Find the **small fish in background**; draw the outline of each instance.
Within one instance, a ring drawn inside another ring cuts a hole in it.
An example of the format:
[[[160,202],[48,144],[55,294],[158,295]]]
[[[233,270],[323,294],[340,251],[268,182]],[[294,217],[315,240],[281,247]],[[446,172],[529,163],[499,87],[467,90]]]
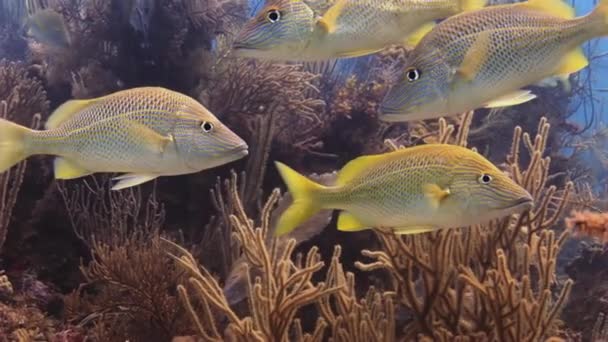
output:
[[[62,15],[50,8],[42,8],[38,2],[34,0],[26,0],[26,7],[28,15],[26,25],[28,29],[27,34],[35,39],[39,42],[48,45],[61,48],[69,48],[71,44],[71,39],[64,19]]]
[[[401,79],[387,94],[380,107],[380,119],[384,121],[405,121],[429,119],[458,114],[483,107],[492,108],[513,106],[532,100],[537,96],[530,91],[521,88],[537,84],[543,86],[554,84],[557,79],[565,80],[589,64],[580,46],[588,40],[608,34],[608,0],[601,0],[595,10],[583,17],[574,18],[574,9],[561,0],[531,0],[515,4],[491,6],[474,12],[464,13],[447,19],[435,27],[412,51]],[[569,83],[563,83],[567,90]]]
[[[121,91],[95,99],[69,101],[57,108],[46,123],[46,130],[36,131],[0,118],[0,173],[32,155],[55,155],[54,170],[56,179],[73,179],[99,172],[118,172],[127,174],[113,179],[120,181],[111,189],[118,190],[138,185],[161,176],[189,174],[225,164],[245,157],[248,153],[248,145],[198,102],[188,96],[159,87],[143,87]]]
[[[231,305],[236,304],[245,299],[249,294],[247,286],[247,273],[248,267],[253,279],[261,272],[256,268],[248,264],[246,257],[242,256],[235,261],[223,287],[224,294]],[[332,210],[321,210],[296,229],[287,234],[280,236],[277,245],[277,253],[281,254],[287,245],[287,241],[295,238],[296,246],[311,239],[321,233],[327,225],[331,222],[332,216]],[[289,207],[293,202],[293,198],[289,193],[285,193],[279,201],[277,206],[271,214],[270,225],[273,232],[278,228],[277,224],[280,217]],[[330,185],[334,184],[337,178],[336,172],[318,175],[314,174],[309,177],[319,184]],[[269,247],[274,234],[268,234],[266,243]]]
[[[269,2],[258,15],[247,22],[236,38],[233,47],[235,56],[282,60],[311,61],[362,56],[377,52],[392,44],[403,44],[414,46],[434,25],[434,20],[445,18],[458,13],[483,8],[488,0],[439,0],[431,1],[409,0],[335,0],[329,8],[319,8],[320,4],[297,0],[277,0]]]
[[[282,215],[277,225],[276,234],[281,235],[290,232],[321,209],[335,209],[342,210],[338,219],[338,230],[354,232],[375,227],[393,228],[396,234],[412,234],[428,232],[443,228],[465,227],[486,222],[530,209],[533,204],[533,199],[530,194],[477,152],[459,146],[443,144],[428,144],[383,154],[360,157],[348,163],[339,173],[335,186],[323,186],[310,180],[283,164],[277,162],[278,169],[290,192],[295,198],[293,205]]]

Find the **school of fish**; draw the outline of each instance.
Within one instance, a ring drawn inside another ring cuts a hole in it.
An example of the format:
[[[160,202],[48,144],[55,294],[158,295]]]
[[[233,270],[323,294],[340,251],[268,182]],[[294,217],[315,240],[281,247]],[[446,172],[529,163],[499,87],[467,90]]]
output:
[[[503,5],[487,5],[487,0],[270,0],[236,35],[232,49],[232,56],[285,61],[319,61],[370,55],[396,43],[411,49],[404,68],[380,105],[380,120],[391,122],[432,119],[478,109],[516,106],[537,98],[528,86],[553,86],[560,80],[567,88],[569,77],[589,64],[580,46],[591,39],[608,35],[608,0],[601,0],[592,13],[576,18],[574,9],[561,0],[535,0]],[[145,183],[158,177],[194,173],[244,158],[249,153],[247,144],[193,98],[164,88],[144,87],[120,91],[100,98],[69,101],[57,108],[41,132],[0,119],[0,173],[32,155],[56,155],[54,170],[57,179],[73,179],[100,172],[121,173],[112,189],[119,190]],[[416,234],[447,228],[471,226],[531,209],[534,204],[532,196],[482,155],[467,148],[444,144],[426,144],[382,154],[362,156],[347,163],[339,172],[333,184],[321,185],[278,161],[276,166],[294,201],[277,219],[275,235],[288,234],[323,210],[341,210],[337,224],[338,230],[353,232],[376,227],[392,228],[396,234]],[[43,43],[63,48],[70,47],[70,33],[61,15],[47,8],[30,12],[27,25],[30,36]]]

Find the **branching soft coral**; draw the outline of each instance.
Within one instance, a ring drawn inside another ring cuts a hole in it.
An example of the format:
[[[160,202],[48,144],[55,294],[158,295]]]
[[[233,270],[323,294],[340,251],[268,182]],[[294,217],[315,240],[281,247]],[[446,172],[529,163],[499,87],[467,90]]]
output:
[[[61,191],[70,213],[75,232],[91,249],[92,261],[87,265],[80,266],[86,282],[66,299],[68,321],[90,328],[94,327],[93,331],[99,341],[123,341],[128,338],[134,341],[167,340],[176,335],[190,333],[185,312],[178,303],[175,287],[183,281],[183,273],[167,256],[161,242],[160,230],[164,220],[164,209],[157,203],[154,191],[146,200],[137,188],[122,192],[109,192],[110,184],[107,180],[90,186],[84,185],[69,189],[62,185]]]
[[[44,117],[49,112],[49,103],[46,92],[41,82],[36,78],[31,76],[26,66],[20,63],[12,62],[5,60],[0,60],[0,101],[6,102],[4,110],[7,119],[29,126],[37,113]]]
[[[317,76],[302,70],[302,66],[279,64],[238,59],[220,61],[215,67],[210,82],[202,85],[201,99],[214,113],[218,113],[227,124],[246,136],[253,134],[257,116],[271,116],[275,134],[275,146],[292,157],[312,153],[321,147],[319,138],[327,127],[323,117],[324,102],[320,98],[313,83]]]
[[[229,216],[234,238],[241,248],[245,258],[244,269],[247,278],[248,310],[245,315],[239,315],[230,305],[230,300],[223,291],[215,277],[193,257],[191,253],[173,243],[168,243],[174,251],[174,258],[190,275],[188,283],[181,285],[178,289],[185,306],[190,311],[193,322],[201,337],[208,341],[236,340],[243,341],[325,341],[328,335],[335,341],[393,341],[395,336],[393,293],[385,293],[371,288],[364,299],[356,297],[354,274],[344,271],[340,260],[341,248],[337,246],[323,282],[313,283],[313,276],[317,276],[323,266],[318,249],[314,246],[304,255],[298,254],[294,257],[295,239],[282,240],[272,236],[271,213],[279,197],[278,191],[274,191],[264,206],[258,227],[244,212],[236,183],[231,182],[231,202],[234,206],[235,214]],[[307,304],[314,304],[320,314],[312,316],[299,313]],[[304,333],[302,321],[314,327],[310,333]]]
[[[191,255],[181,248],[177,248],[179,253],[175,258],[190,274],[189,282],[200,301],[194,302],[193,297],[185,286],[180,286],[179,291],[187,307],[191,310],[194,321],[202,336],[209,340],[222,340],[210,309],[221,311],[229,320],[228,333],[239,339],[263,341],[282,341],[287,338],[288,330],[292,325],[298,311],[303,306],[313,303],[339,289],[322,283],[314,284],[311,280],[313,275],[323,267],[317,247],[310,249],[305,257],[299,257],[293,262],[291,258],[296,242],[291,239],[282,253],[277,253],[277,246],[274,242],[267,248],[266,240],[269,230],[270,213],[278,198],[276,190],[264,206],[260,227],[255,227],[253,221],[249,219],[241,207],[237,207],[237,214],[230,217],[232,227],[234,231],[234,236],[239,243],[249,263],[262,269],[260,276],[249,280],[249,296],[250,308],[249,317],[241,318],[231,309],[217,282],[207,270],[201,267]],[[204,308],[202,318],[192,309],[195,303]],[[231,196],[238,196],[235,187]]]

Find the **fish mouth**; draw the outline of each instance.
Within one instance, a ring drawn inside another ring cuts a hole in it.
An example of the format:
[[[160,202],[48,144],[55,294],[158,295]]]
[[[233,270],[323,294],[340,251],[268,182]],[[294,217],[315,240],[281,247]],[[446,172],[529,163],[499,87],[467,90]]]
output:
[[[248,150],[248,146],[247,144],[243,144],[231,150],[229,153],[230,156],[236,158],[233,160],[236,160],[244,157],[248,155],[249,154]]]
[[[232,48],[235,54],[239,55],[248,53],[250,52],[261,51],[265,50],[263,48],[255,47],[250,44],[242,42],[237,41],[233,43]]]
[[[533,199],[530,197],[524,197],[517,199],[513,204],[503,209],[507,210],[520,211],[522,212],[531,209],[534,203]]]

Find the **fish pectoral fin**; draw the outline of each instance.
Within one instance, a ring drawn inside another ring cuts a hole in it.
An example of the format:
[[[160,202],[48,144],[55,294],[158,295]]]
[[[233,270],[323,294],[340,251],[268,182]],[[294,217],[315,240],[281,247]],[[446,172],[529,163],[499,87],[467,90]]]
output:
[[[496,108],[513,106],[525,103],[530,101],[538,97],[529,90],[520,90],[505,95],[498,98],[487,103],[484,107],[487,108]]]
[[[426,196],[430,201],[433,208],[438,208],[440,203],[447,197],[449,196],[451,192],[449,188],[442,189],[439,185],[435,184],[427,184],[423,186],[423,190]]]
[[[433,23],[427,23],[420,27],[406,38],[404,45],[411,48],[415,47],[423,38],[427,34],[435,27],[435,23],[431,22]]]
[[[174,139],[172,135],[165,136],[144,125],[140,123],[132,123],[129,128],[131,131],[130,133],[134,136],[140,137],[144,144],[154,153],[163,154],[168,144],[174,141]]]
[[[141,174],[133,173],[131,174],[127,174],[117,177],[111,179],[114,181],[119,180],[110,190],[120,190],[131,187],[139,185],[155,179],[161,175],[155,174]]]
[[[584,68],[588,66],[589,62],[582,49],[579,47],[572,51],[567,54],[562,60],[560,65],[557,70],[555,74],[558,75],[568,75],[579,71]]]
[[[345,58],[354,57],[358,57],[372,54],[377,52],[383,50],[383,48],[379,49],[367,49],[351,51],[340,52],[335,55],[338,57]]]
[[[439,229],[438,227],[432,226],[410,226],[412,227],[407,227],[393,228],[394,233],[397,235],[409,235],[426,233],[434,231]]]
[[[328,9],[318,20],[317,23],[327,34],[335,32],[337,24],[337,21],[343,10],[348,0],[337,0],[335,4]]]
[[[530,0],[515,4],[517,6],[522,6],[544,12],[551,15],[562,18],[567,19],[573,19],[576,14],[574,8],[562,0]]]
[[[81,100],[70,100],[64,103],[57,108],[50,116],[45,125],[46,130],[56,128],[73,117],[73,116],[101,99],[102,98],[97,99]]]
[[[488,31],[482,31],[478,36],[474,43],[470,47],[464,57],[460,66],[456,70],[455,75],[458,80],[470,82],[474,80],[480,71],[488,57],[491,45],[491,33]]]
[[[366,225],[360,222],[355,216],[350,213],[346,211],[342,211],[338,217],[337,228],[338,230],[343,231],[353,232],[368,229],[370,229],[369,225]]]
[[[73,179],[83,177],[92,174],[93,172],[85,169],[66,159],[62,157],[57,157],[54,161],[54,173],[56,179]]]

